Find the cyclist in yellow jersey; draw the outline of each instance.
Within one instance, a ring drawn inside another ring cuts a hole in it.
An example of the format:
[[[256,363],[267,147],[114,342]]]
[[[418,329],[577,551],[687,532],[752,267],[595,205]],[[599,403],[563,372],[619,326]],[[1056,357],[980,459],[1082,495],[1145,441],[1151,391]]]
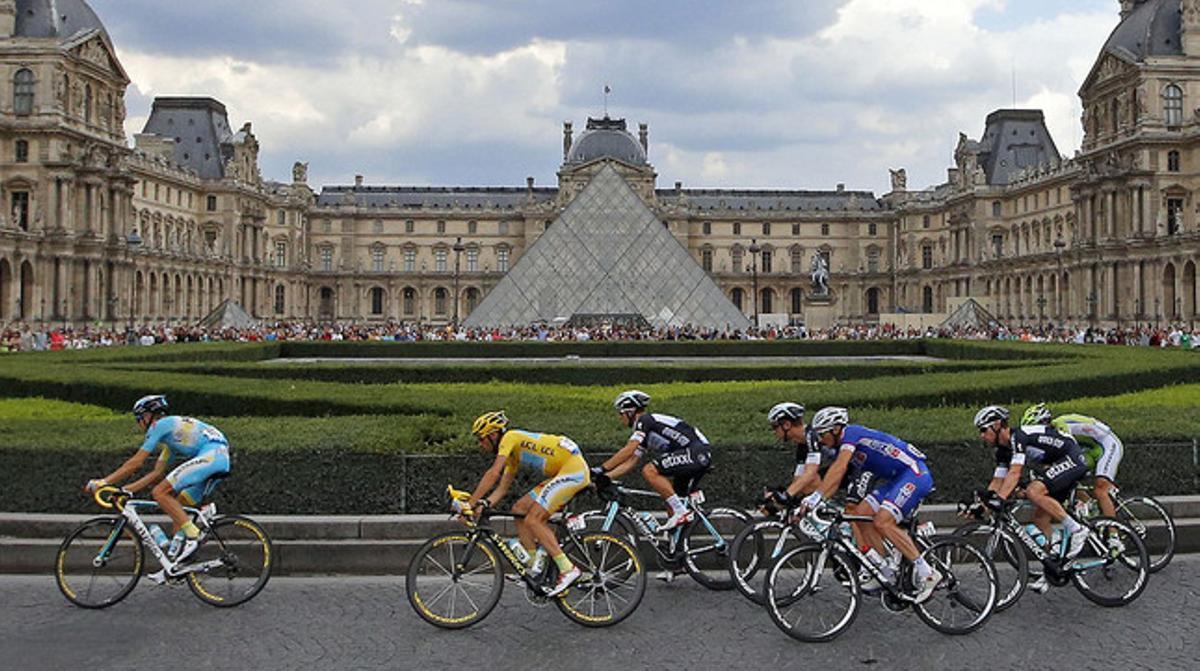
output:
[[[536,469],[547,478],[513,506],[513,511],[525,516],[516,520],[519,542],[527,555],[535,555],[535,544],[539,544],[554,560],[559,570],[559,578],[555,586],[547,595],[554,596],[565,591],[582,573],[563,552],[547,522],[550,515],[562,508],[571,498],[590,484],[589,468],[579,447],[569,438],[508,428],[509,421],[502,410],[481,415],[473,424],[472,433],[485,451],[495,455],[495,460],[483,477],[468,501],[471,508],[497,505],[507,493],[521,464]]]

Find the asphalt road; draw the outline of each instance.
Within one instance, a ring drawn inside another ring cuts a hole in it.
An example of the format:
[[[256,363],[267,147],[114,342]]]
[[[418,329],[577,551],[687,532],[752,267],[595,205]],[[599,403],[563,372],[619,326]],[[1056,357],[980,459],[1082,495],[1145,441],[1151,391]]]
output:
[[[322,577],[273,580],[255,600],[233,610],[219,610],[200,603],[185,587],[156,587],[143,581],[127,600],[105,611],[86,611],[67,604],[49,577],[0,577],[0,669],[101,669],[132,668],[243,669],[494,668],[498,669],[581,668],[765,669],[769,668],[990,669],[1043,668],[1194,669],[1200,666],[1200,557],[1181,558],[1153,579],[1141,599],[1124,609],[1104,609],[1089,603],[1070,586],[1042,595],[1027,593],[1016,607],[993,618],[980,632],[964,637],[947,637],[930,630],[912,614],[888,615],[874,601],[866,603],[849,631],[830,644],[802,644],[781,634],[762,611],[733,592],[711,593],[684,577],[669,585],[653,581],[638,612],[612,630],[587,630],[568,621],[554,608],[534,609],[510,583],[499,607],[481,625],[462,631],[440,631],[421,621],[405,600],[403,579]]]

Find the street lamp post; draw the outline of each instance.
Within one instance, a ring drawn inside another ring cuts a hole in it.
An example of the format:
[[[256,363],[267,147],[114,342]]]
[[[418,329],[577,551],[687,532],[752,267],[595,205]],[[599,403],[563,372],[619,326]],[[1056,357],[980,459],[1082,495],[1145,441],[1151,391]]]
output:
[[[1039,294],[1039,298],[1035,301],[1039,309],[1039,331],[1041,331],[1043,327],[1044,315],[1044,308],[1047,302],[1044,294]]]
[[[1093,291],[1088,294],[1087,298],[1089,321],[1089,326],[1095,326],[1097,297],[1095,292]]]
[[[1135,328],[1140,331],[1140,320],[1142,316],[1142,308],[1141,301],[1140,297],[1135,297],[1134,301],[1135,313]]]
[[[1063,278],[1062,257],[1066,244],[1060,235],[1053,244],[1055,250],[1057,265],[1057,275],[1055,283],[1056,297],[1056,305],[1055,312],[1061,326],[1065,319],[1065,315],[1062,284]]]
[[[756,329],[759,328],[759,302],[757,276],[757,266],[758,256],[761,251],[761,247],[757,243],[756,239],[752,239],[752,242],[748,249],[751,255],[752,285],[752,299],[754,318],[754,325]]]
[[[131,253],[130,262],[131,269],[130,284],[129,319],[129,331],[133,330],[135,306],[136,270],[136,265],[132,257],[132,253],[142,245],[142,239],[136,229],[127,236],[126,241]]]
[[[460,262],[461,254],[465,249],[461,237],[458,237],[452,249],[455,253],[454,280],[454,298],[453,323],[455,330],[457,330],[459,321],[459,288]]]

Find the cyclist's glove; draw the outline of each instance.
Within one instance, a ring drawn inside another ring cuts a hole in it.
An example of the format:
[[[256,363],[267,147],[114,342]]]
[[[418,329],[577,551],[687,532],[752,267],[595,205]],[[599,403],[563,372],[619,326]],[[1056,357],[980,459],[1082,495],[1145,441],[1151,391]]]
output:
[[[604,489],[611,485],[612,481],[602,466],[595,466],[590,469],[591,479],[597,489]]]

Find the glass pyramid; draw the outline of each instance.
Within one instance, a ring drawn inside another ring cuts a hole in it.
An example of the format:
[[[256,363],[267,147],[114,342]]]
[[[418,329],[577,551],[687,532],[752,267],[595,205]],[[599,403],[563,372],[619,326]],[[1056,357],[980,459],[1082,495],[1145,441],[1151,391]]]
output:
[[[638,314],[654,327],[681,326],[716,329],[747,329],[749,322],[611,165],[603,168],[462,323],[468,328],[522,326],[538,322],[564,323],[576,315],[626,317]]]

